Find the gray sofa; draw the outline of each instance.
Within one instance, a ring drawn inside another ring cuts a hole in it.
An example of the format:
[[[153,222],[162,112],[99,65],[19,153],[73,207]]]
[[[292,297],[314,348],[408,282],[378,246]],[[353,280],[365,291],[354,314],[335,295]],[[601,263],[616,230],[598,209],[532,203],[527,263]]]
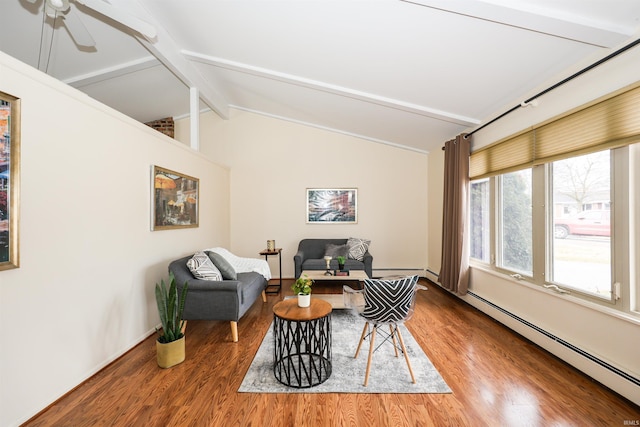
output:
[[[188,292],[185,304],[183,316],[184,320],[223,320],[230,321],[233,342],[238,342],[237,322],[261,295],[263,302],[267,302],[265,290],[268,282],[263,275],[255,272],[249,272],[237,273],[237,280],[231,280],[213,281],[196,279],[187,266],[187,262],[192,256],[190,255],[171,262],[168,268],[174,275],[179,292],[181,292],[184,282],[188,283]]]
[[[326,270],[326,262],[324,259],[326,249],[328,244],[337,245],[346,245],[349,239],[319,239],[304,239],[299,242],[298,250],[294,257],[295,276],[296,280],[304,270]],[[364,270],[367,275],[372,279],[372,262],[373,258],[368,249],[363,256],[363,260],[361,261],[347,257],[345,265],[345,269],[350,270]],[[330,262],[330,269],[338,269],[338,261],[334,257]]]

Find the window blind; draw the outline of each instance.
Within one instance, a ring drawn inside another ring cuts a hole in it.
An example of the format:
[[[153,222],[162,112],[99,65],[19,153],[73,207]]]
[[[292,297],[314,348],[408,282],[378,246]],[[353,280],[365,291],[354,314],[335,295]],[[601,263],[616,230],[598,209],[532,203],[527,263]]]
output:
[[[471,154],[470,163],[470,178],[476,179],[526,168],[565,158],[602,150],[616,148],[640,141],[640,85],[630,88],[626,88],[560,116],[535,126],[531,129],[506,138]]]

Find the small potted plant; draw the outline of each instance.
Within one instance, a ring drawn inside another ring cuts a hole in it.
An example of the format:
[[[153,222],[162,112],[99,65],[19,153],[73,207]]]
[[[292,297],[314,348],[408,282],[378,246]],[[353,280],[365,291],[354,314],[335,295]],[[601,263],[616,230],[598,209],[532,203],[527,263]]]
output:
[[[343,256],[337,256],[338,263],[339,267],[339,270],[342,271],[344,270],[346,258]]]
[[[311,289],[313,282],[314,281],[306,275],[300,277],[293,283],[292,288],[293,292],[298,296],[298,307],[309,307],[310,303]]]
[[[168,289],[163,279],[160,284],[156,283],[155,294],[160,319],[162,326],[162,331],[158,330],[159,335],[156,342],[157,356],[157,363],[162,368],[168,368],[178,364],[185,360],[185,337],[184,332],[185,322],[182,318],[183,311],[186,298],[188,285],[185,283],[182,289],[181,295],[179,295],[175,280],[173,273],[169,274],[169,285]]]

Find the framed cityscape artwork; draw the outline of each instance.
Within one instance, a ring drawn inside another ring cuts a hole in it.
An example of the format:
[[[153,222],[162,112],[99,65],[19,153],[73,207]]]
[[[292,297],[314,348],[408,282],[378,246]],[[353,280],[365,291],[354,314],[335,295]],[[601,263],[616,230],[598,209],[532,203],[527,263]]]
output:
[[[20,164],[20,99],[0,91],[0,271],[19,267],[19,238]]]
[[[199,179],[157,166],[152,166],[152,230],[160,230],[198,227],[199,205]]]
[[[357,189],[353,188],[345,189],[307,189],[307,223],[357,223]]]

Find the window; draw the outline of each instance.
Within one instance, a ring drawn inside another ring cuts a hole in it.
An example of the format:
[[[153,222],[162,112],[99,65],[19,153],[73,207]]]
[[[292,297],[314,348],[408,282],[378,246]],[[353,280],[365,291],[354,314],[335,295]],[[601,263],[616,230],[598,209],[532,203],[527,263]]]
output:
[[[549,171],[552,188],[550,195],[551,218],[554,238],[550,239],[549,252],[549,281],[555,284],[561,285],[604,298],[610,298],[611,284],[611,230],[610,151],[604,151],[553,162],[550,166]]]
[[[498,250],[497,265],[502,268],[529,276],[533,275],[532,234],[532,183],[531,168],[520,171],[504,174],[499,177],[500,205],[498,221],[500,228],[500,232],[498,240]]]
[[[635,271],[633,248],[640,248],[640,240],[632,231],[640,221],[634,217],[634,207],[640,203],[637,176],[633,167],[639,157],[640,143],[629,146],[571,157],[530,168],[471,181],[470,206],[470,255],[474,262],[481,262],[505,273],[536,285],[558,288],[574,296],[605,304],[617,304],[618,297],[630,296],[618,307],[627,311],[638,311],[640,297],[636,298],[639,279]],[[620,291],[615,290],[614,283],[619,283]]]
[[[472,200],[470,208],[472,260],[487,263],[487,249],[491,267],[533,284],[603,304],[612,304],[617,309],[640,316],[640,270],[637,266],[640,249],[640,171],[640,81],[551,119],[533,126],[473,152],[470,161]],[[489,193],[481,202],[474,198],[481,188]],[[484,222],[488,216],[490,228]]]
[[[489,179],[483,179],[471,183],[470,202],[470,222],[471,238],[470,253],[471,257],[486,263],[490,263],[490,198]]]

